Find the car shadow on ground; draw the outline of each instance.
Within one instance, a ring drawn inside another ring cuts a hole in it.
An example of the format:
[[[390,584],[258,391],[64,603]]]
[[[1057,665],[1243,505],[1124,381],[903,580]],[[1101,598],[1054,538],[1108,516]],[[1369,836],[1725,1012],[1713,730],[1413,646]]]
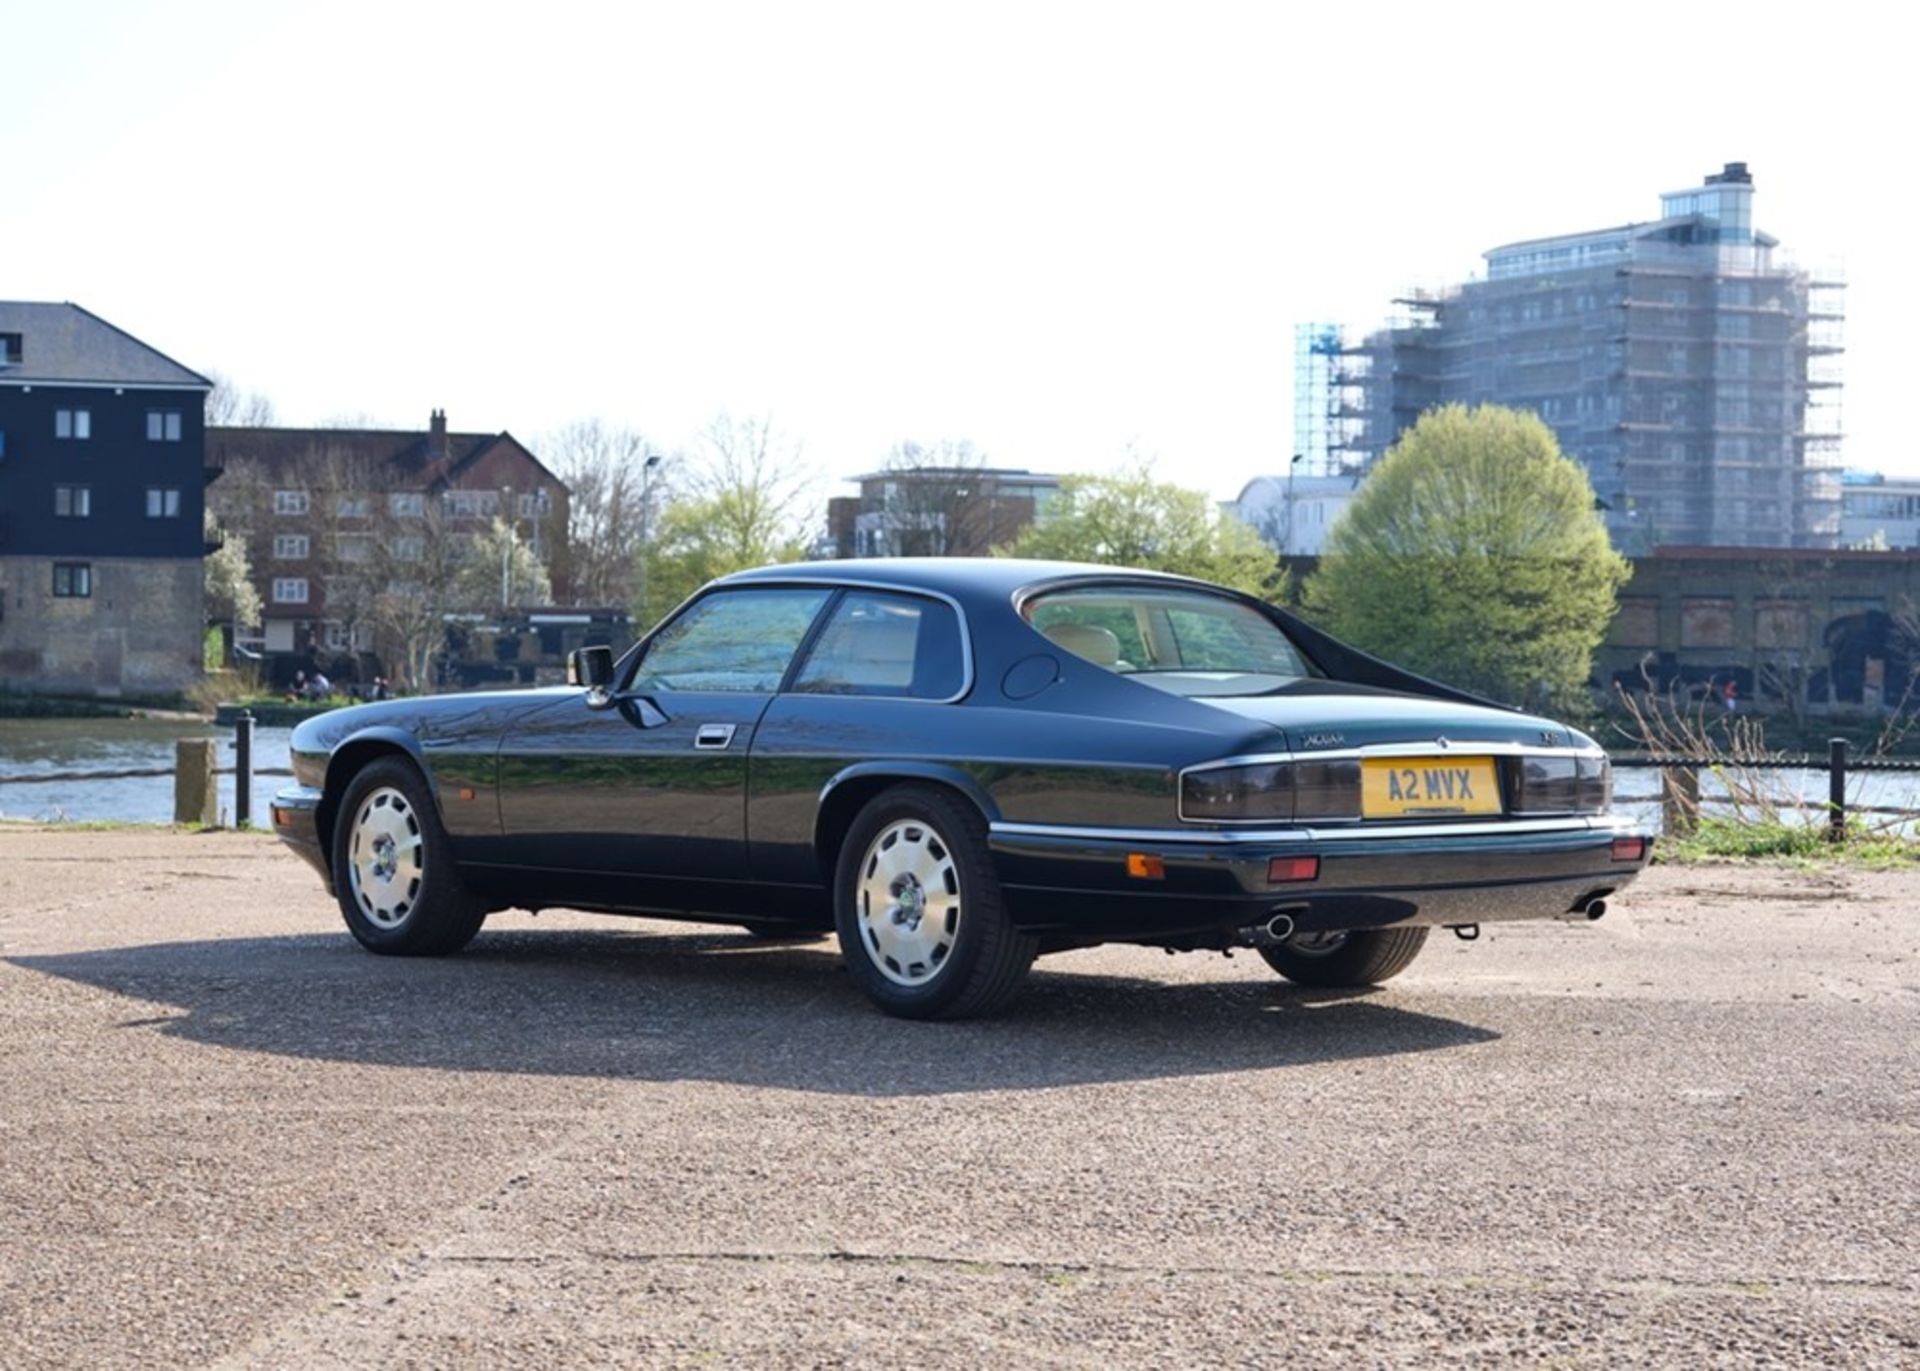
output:
[[[1396,1006],[1381,993],[1306,991],[1275,979],[1195,984],[1085,973],[1040,963],[1018,997],[1000,1015],[984,1021],[925,1024],[890,1019],[871,1007],[852,983],[831,940],[773,945],[731,931],[665,935],[617,930],[491,929],[459,956],[433,961],[367,955],[343,934],[179,942],[10,959],[10,964],[139,1000],[116,1027],[167,1034],[223,1048],[360,1064],[649,1080],[706,1080],[839,1094],[891,1096],[1041,1088],[1290,1067],[1462,1047],[1499,1037],[1485,1028]],[[1143,971],[1161,955],[1142,949]]]

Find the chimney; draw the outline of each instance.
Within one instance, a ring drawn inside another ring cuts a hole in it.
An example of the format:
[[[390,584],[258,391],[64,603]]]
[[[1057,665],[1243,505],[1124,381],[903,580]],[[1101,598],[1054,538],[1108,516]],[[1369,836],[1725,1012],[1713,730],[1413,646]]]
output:
[[[436,408],[431,412],[427,447],[429,460],[442,460],[447,456],[448,450],[446,418],[444,410]]]

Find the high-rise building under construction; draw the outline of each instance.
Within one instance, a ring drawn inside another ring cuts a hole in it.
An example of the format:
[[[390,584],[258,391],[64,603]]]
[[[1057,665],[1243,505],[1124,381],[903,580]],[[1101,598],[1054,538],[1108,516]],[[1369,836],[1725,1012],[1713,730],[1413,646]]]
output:
[[[1487,252],[1485,278],[1396,300],[1397,319],[1361,338],[1321,325],[1301,326],[1296,343],[1296,449],[1304,471],[1364,469],[1428,408],[1449,402],[1497,403],[1533,411],[1555,430],[1563,449],[1586,465],[1617,545],[1632,552],[1660,545],[1832,547],[1838,540],[1840,508],[1840,364],[1843,284],[1835,274],[1798,268],[1779,253],[1777,240],[1752,228],[1753,181],[1744,163],[1731,163],[1697,187],[1663,195],[1659,220],[1508,244]]]

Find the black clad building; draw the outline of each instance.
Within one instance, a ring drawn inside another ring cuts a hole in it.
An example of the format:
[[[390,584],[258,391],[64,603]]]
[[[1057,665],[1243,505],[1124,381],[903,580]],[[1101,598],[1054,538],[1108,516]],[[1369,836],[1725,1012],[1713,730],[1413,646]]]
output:
[[[117,694],[178,692],[199,677],[204,621],[202,583],[204,488],[207,480],[203,419],[208,380],[73,303],[0,302],[0,684],[9,689]]]

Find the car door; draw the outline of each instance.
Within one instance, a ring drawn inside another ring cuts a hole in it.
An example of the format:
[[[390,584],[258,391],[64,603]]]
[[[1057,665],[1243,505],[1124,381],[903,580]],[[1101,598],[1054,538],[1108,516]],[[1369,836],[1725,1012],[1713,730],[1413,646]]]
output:
[[[862,763],[905,760],[936,762],[969,748],[969,739],[949,705],[969,692],[972,672],[971,648],[957,606],[941,598],[886,588],[850,586],[828,611],[784,691],[763,714],[754,744],[748,811],[748,829],[755,880],[766,886],[819,887],[823,876],[814,843],[822,792],[835,776]]]
[[[744,901],[750,879],[745,824],[748,755],[758,723],[819,612],[834,593],[827,587],[742,587],[714,590],[691,604],[654,635],[626,677],[606,692],[570,692],[504,735],[499,764],[503,860],[514,866],[568,874],[564,898],[607,904],[724,912]]]

